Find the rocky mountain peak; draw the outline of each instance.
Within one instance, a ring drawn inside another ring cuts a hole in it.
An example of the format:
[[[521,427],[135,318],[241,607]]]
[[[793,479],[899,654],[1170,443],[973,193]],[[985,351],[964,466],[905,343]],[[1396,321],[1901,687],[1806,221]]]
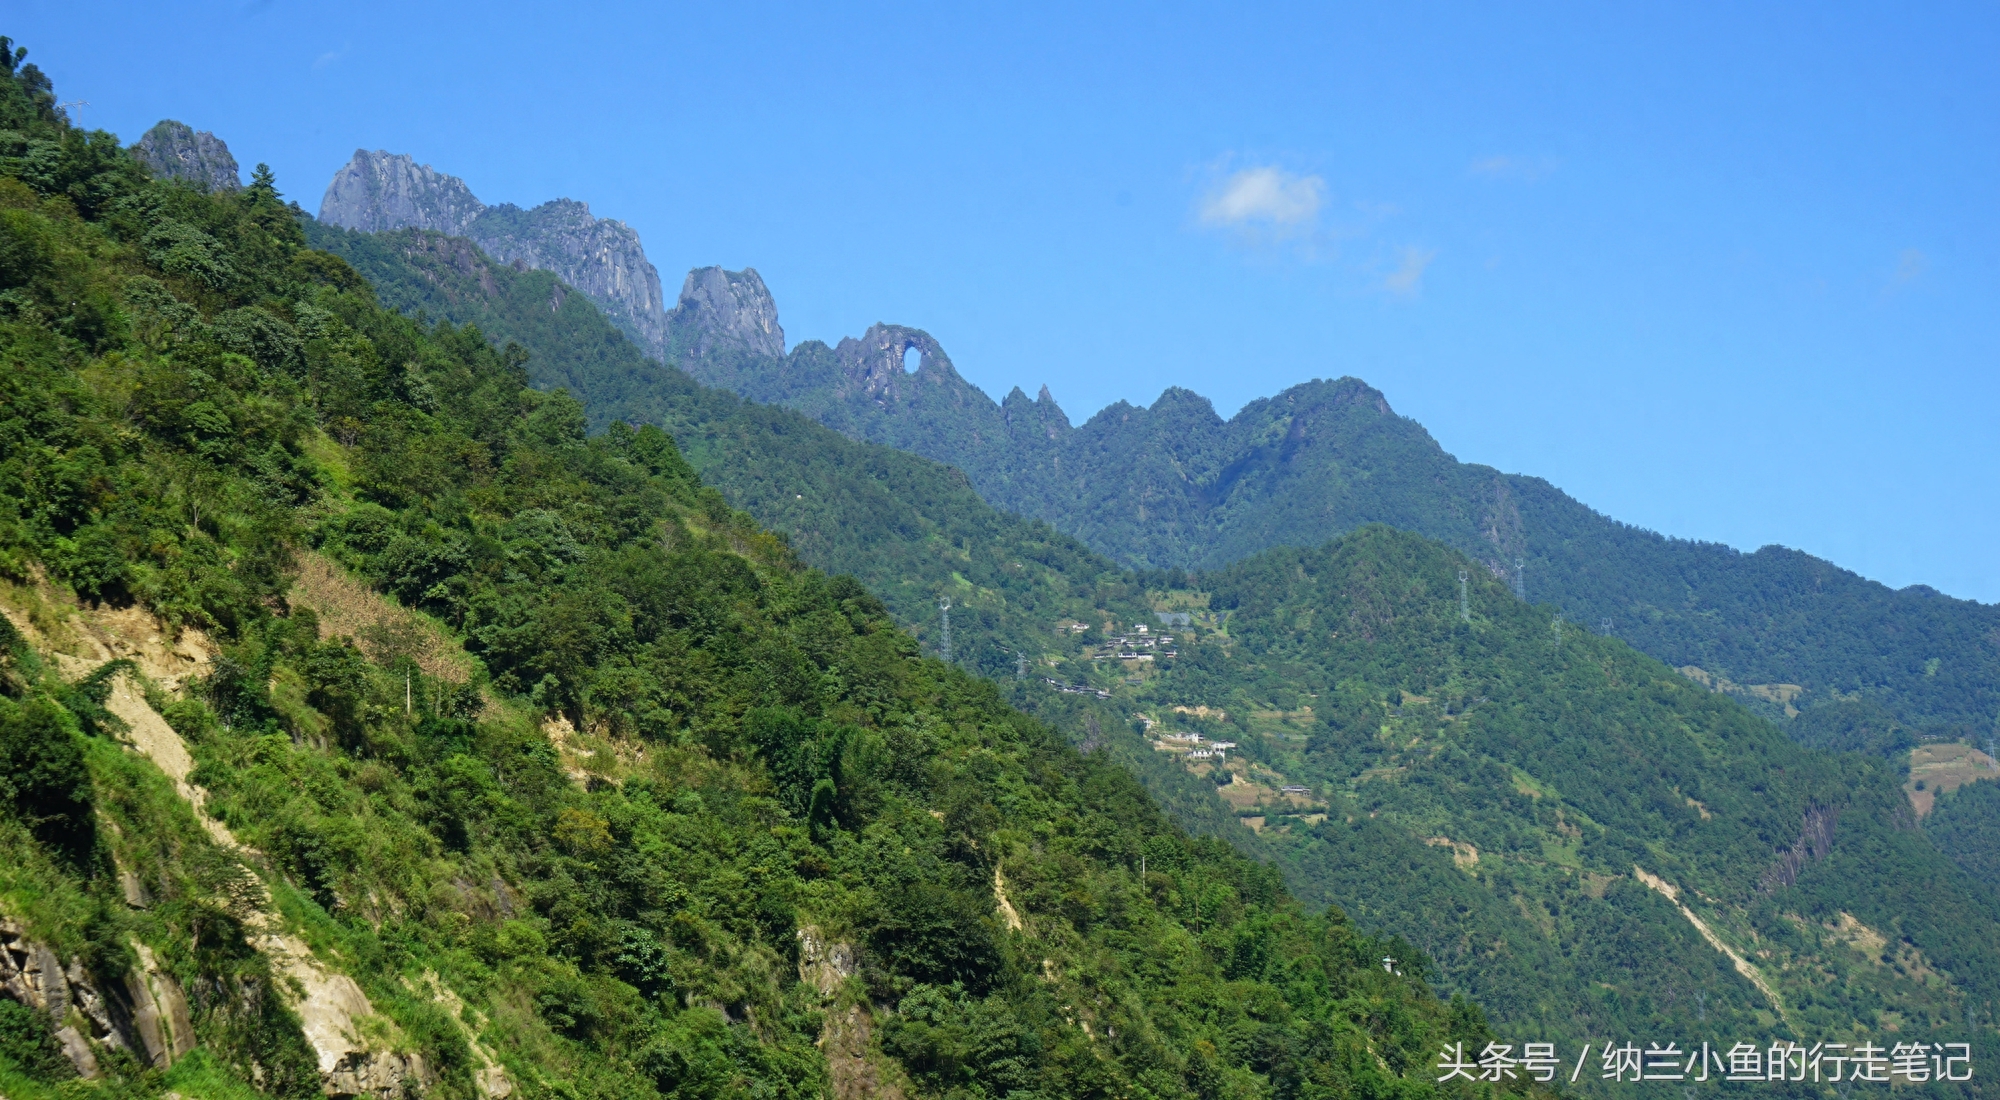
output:
[[[935,383],[958,378],[949,358],[935,339],[922,330],[877,322],[859,338],[843,338],[835,350],[842,371],[848,384],[871,397],[897,399],[904,397],[903,389],[906,379],[921,379]],[[906,352],[913,349],[920,353],[916,372],[907,371],[904,365]]]
[[[666,313],[658,272],[646,257],[637,232],[620,220],[594,217],[587,203],[563,197],[525,210],[510,203],[489,207],[476,198],[463,180],[417,163],[408,155],[358,149],[348,164],[335,174],[322,200],[320,221],[365,233],[418,228],[469,238],[495,260],[551,272],[589,297],[649,355],[665,354]]]
[[[162,120],[149,130],[132,149],[133,155],[157,177],[185,180],[216,192],[231,192],[241,189],[239,166],[224,142],[208,131],[196,131],[186,124],[175,120]]]
[[[596,302],[613,321],[651,355],[663,355],[667,316],[658,272],[646,256],[637,232],[620,220],[594,217],[587,203],[561,197],[526,210],[508,203],[487,208],[464,232],[495,259],[552,272]]]
[[[1019,386],[1014,386],[1001,403],[1003,418],[1011,428],[1026,428],[1055,441],[1072,428],[1066,415],[1057,404],[1047,386],[1043,384],[1036,398],[1031,400]]]
[[[774,358],[785,356],[785,340],[774,299],[754,267],[731,273],[716,265],[691,270],[684,281],[677,305],[667,317],[668,343],[675,354],[696,360],[719,350],[734,350]]]
[[[461,236],[486,209],[463,180],[437,171],[431,165],[419,165],[409,155],[357,149],[349,163],[336,173],[323,198],[318,218],[323,222],[369,233],[406,228],[430,229]]]

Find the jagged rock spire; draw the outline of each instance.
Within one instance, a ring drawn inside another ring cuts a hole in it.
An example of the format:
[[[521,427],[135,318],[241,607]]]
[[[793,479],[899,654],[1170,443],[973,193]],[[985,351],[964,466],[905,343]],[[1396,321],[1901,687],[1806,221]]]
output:
[[[233,192],[241,189],[239,166],[224,142],[208,131],[196,131],[186,124],[175,120],[162,120],[149,130],[132,149],[133,155],[157,177],[185,180],[216,192]]]
[[[648,354],[660,356],[665,352],[666,314],[658,273],[646,256],[637,232],[622,221],[595,217],[584,202],[562,197],[526,210],[508,203],[490,207],[479,201],[462,179],[442,173],[404,154],[361,150],[334,176],[323,198],[319,220],[353,230],[377,232],[409,228],[432,230],[471,239],[493,259],[551,272],[589,297]]]
[[[369,233],[406,228],[432,229],[454,235],[465,235],[468,228],[487,208],[474,195],[463,180],[437,171],[430,165],[418,165],[409,155],[357,149],[352,159],[332,178],[323,198],[318,218],[323,222]]]
[[[676,356],[699,360],[719,350],[735,350],[773,358],[785,356],[785,339],[772,295],[754,267],[731,273],[716,265],[691,270],[685,279],[677,305],[667,317],[668,343]]]

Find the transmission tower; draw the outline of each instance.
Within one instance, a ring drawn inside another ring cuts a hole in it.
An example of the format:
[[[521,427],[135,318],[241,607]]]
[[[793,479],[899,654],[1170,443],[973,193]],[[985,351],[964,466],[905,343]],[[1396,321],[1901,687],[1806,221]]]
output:
[[[1017,679],[1024,679],[1027,673],[1028,665],[1028,661],[1023,652],[1017,651],[1016,655],[1017,659]]]
[[[951,604],[950,598],[941,598],[938,604],[941,618],[941,632],[940,655],[941,659],[949,664],[952,660],[952,647],[949,617],[949,611]]]
[[[1517,557],[1516,562],[1515,589],[1517,597],[1525,601],[1525,559]]]
[[[1601,635],[1608,637],[1613,636],[1613,627],[1612,620],[1608,617],[1604,617],[1601,622]]]
[[[1563,640],[1563,634],[1564,618],[1561,612],[1557,611],[1552,621],[1552,628],[1555,645],[1560,646]]]
[[[1460,614],[1463,622],[1470,623],[1468,588],[1468,572],[1462,569],[1457,572],[1457,576],[1460,587]]]

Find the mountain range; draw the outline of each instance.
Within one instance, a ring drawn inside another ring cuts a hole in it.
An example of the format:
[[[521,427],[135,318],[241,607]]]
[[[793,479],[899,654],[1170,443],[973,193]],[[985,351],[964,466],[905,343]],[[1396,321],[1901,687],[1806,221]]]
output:
[[[807,340],[781,358],[717,338],[705,354],[684,353],[677,363],[695,378],[758,401],[786,405],[855,438],[882,443],[954,465],[995,506],[1048,522],[1128,568],[1212,569],[1275,546],[1308,546],[1376,521],[1420,533],[1468,553],[1527,598],[1556,605],[1572,622],[1616,637],[1783,716],[1865,699],[1920,735],[1989,737],[2000,717],[2000,608],[1947,597],[1921,585],[1895,591],[1805,553],[1770,545],[1753,553],[1655,534],[1608,518],[1541,479],[1456,461],[1418,423],[1394,413],[1385,395],[1355,378],[1305,382],[1222,419],[1207,400],[1185,389],[1169,388],[1149,409],[1118,402],[1074,427],[1044,387],[1032,401],[1017,387],[997,404],[960,375],[936,340],[918,329],[880,324],[833,347]],[[738,310],[762,318],[776,309],[746,288]]]
[[[757,272],[690,271],[676,307],[662,313],[658,342],[636,341],[698,380],[758,402],[793,408],[848,436],[929,457],[962,470],[982,497],[1000,509],[1044,521],[1130,569],[1216,568],[1273,546],[1309,546],[1375,521],[1421,533],[1469,554],[1527,598],[1556,605],[1573,623],[1617,637],[1775,716],[1817,712],[1800,733],[1906,746],[1919,736],[1990,738],[2000,722],[2000,608],[1947,597],[1921,585],[1895,591],[1807,554],[1772,545],[1751,553],[1652,533],[1602,515],[1543,480],[1455,460],[1418,423],[1395,414],[1385,395],[1355,378],[1311,381],[1247,405],[1226,421],[1199,394],[1171,387],[1149,408],[1118,403],[1074,426],[1044,386],[1032,400],[1018,386],[997,403],[961,376],[937,339],[919,329],[880,323],[833,346],[811,339],[786,350],[776,304]],[[333,224],[374,229],[421,224],[450,233],[479,219],[463,182],[426,170],[401,172],[398,184],[367,192],[348,183],[364,159],[359,153],[328,190]],[[409,159],[370,154],[367,163],[409,166]],[[488,249],[504,262],[517,253]]]
[[[1278,864],[1299,897],[1338,907],[1423,949],[1448,987],[1476,997],[1503,1025],[1567,1039],[1646,1026],[1765,1026],[1759,1020],[1838,1029],[1862,1019],[1959,1020],[2000,976],[1986,947],[2000,904],[1976,877],[2000,823],[1960,793],[1914,819],[1891,744],[1852,758],[1796,746],[1783,735],[1816,729],[1768,705],[1760,718],[1729,695],[1518,599],[1510,582],[1436,542],[1372,525],[1309,552],[1275,547],[1216,570],[1131,572],[1046,526],[986,505],[959,470],[845,436],[785,407],[745,402],[653,361],[568,304],[551,314],[549,275],[511,270],[471,251],[447,265],[443,239],[411,231],[366,235],[308,226],[311,241],[352,261],[387,304],[475,323],[499,344],[521,341],[536,383],[576,393],[594,421],[663,424],[706,478],[820,566],[860,577],[923,641],[1009,686],[1009,698],[1136,774],[1183,823]],[[1173,661],[1102,661],[1107,636],[1165,615],[1175,620]],[[1852,946],[1876,935],[1926,954],[1901,970]],[[902,371],[896,347],[847,340],[832,355],[871,350],[882,378]],[[1931,783],[2000,773],[1976,752]],[[1190,762],[1195,734],[1232,745],[1224,762]],[[1952,973],[1949,994],[1906,979],[1913,966]],[[954,638],[946,643],[935,604],[948,596]],[[1459,623],[1458,573],[1466,573],[1466,621]],[[1912,900],[1896,882],[1924,882]]]
[[[657,355],[663,353],[666,315],[658,272],[647,259],[637,234],[623,222],[593,217],[587,204],[562,197],[525,210],[509,203],[490,207],[478,200],[463,181],[414,162],[409,156],[359,150],[331,180],[321,202],[319,216],[324,223],[370,232],[415,227],[472,239],[490,255],[506,263],[554,272],[587,295],[642,347]]]

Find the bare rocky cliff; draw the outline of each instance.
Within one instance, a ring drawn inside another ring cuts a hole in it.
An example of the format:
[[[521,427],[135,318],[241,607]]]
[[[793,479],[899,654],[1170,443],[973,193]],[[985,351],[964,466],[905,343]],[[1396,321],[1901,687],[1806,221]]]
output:
[[[416,162],[407,155],[357,149],[352,159],[332,179],[323,198],[319,214],[321,221],[360,231],[375,232],[405,228],[431,229],[460,236],[486,208],[463,181]]]
[[[187,1002],[178,982],[162,969],[150,948],[135,943],[137,963],[120,981],[103,982],[74,957],[65,964],[49,946],[28,936],[19,922],[0,917],[0,995],[47,1015],[61,1050],[79,1075],[87,1079],[99,1076],[99,1051],[116,1051],[131,1055],[156,1068],[165,1068],[194,1049],[196,1040]]]
[[[561,198],[525,210],[509,203],[490,207],[478,200],[463,180],[443,173],[404,154],[361,150],[332,178],[318,215],[322,222],[368,233],[409,228],[434,230],[471,239],[496,260],[553,273],[588,296],[649,355],[664,356],[668,315],[658,273],[646,256],[637,232],[620,220],[594,217],[586,203]]]
[[[597,302],[607,315],[651,354],[660,355],[664,344],[667,320],[658,270],[647,260],[637,232],[622,221],[594,217],[586,203],[565,198],[554,200],[526,210],[509,204],[486,208],[465,233],[495,259],[553,273]]]
[[[773,297],[755,268],[732,272],[713,266],[691,270],[685,280],[676,306],[667,317],[668,342],[677,358],[704,359],[719,351],[732,350],[761,356],[783,357],[786,345]]]
[[[186,124],[175,120],[162,120],[146,133],[132,149],[133,155],[157,177],[184,180],[217,192],[230,192],[241,189],[240,168],[225,143],[209,131],[196,131]]]

